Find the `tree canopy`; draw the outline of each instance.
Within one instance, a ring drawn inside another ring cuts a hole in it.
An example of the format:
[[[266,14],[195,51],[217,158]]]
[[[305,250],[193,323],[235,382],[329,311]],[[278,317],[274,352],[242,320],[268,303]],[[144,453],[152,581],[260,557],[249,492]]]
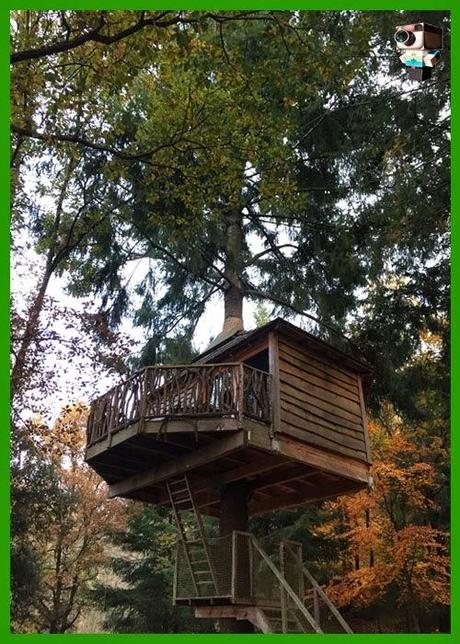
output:
[[[374,554],[387,564],[392,557],[406,563],[417,539],[433,549],[433,540],[448,530],[449,366],[449,125],[449,12],[269,11],[215,12],[163,11],[46,11],[12,11],[11,95],[12,243],[14,272],[27,267],[26,289],[14,296],[12,382],[15,436],[13,493],[20,500],[28,480],[42,481],[51,496],[63,472],[53,459],[41,457],[42,444],[29,424],[39,392],[52,394],[60,366],[48,366],[45,358],[70,340],[62,331],[64,324],[76,333],[68,360],[91,354],[93,363],[109,373],[170,357],[190,358],[194,331],[206,308],[224,300],[226,316],[239,318],[243,300],[257,302],[259,322],[271,315],[298,316],[310,330],[347,350],[359,351],[376,369],[368,403],[376,425],[374,436],[381,483],[371,501],[363,497],[346,507],[347,518],[338,506],[327,507],[328,518],[313,512],[311,530],[300,516],[298,527],[304,538],[340,561],[340,552],[323,542],[320,529],[343,530],[340,544],[354,554],[354,539],[368,538],[348,521],[357,515],[365,527],[370,506],[375,517]],[[394,26],[414,20],[443,25],[445,50],[431,80],[419,84],[408,81],[391,43]],[[363,572],[349,557],[339,572],[351,598],[364,579],[371,603],[397,596],[409,606],[411,600],[393,567],[386,589],[372,587],[374,570]],[[43,551],[23,535],[35,533],[35,512],[13,524],[18,536],[18,581],[29,564],[39,578]],[[427,500],[436,489],[437,501],[422,516],[397,507],[401,519],[388,518],[382,505],[385,494],[421,500],[421,490],[408,487],[413,473]],[[77,317],[56,308],[50,298],[58,281],[74,302],[93,303]],[[146,615],[139,607],[112,618],[122,628],[142,629]],[[157,516],[147,513],[131,523],[127,547],[145,553],[135,535]],[[122,337],[127,324],[142,330],[144,347],[134,355]],[[135,585],[145,583],[151,560],[138,572],[120,562],[117,569]],[[445,598],[443,553],[439,547],[439,589],[439,596]],[[420,584],[433,574],[417,559]],[[18,616],[27,603],[17,582]],[[400,463],[394,453],[399,449],[412,455]],[[289,517],[278,518],[287,530],[292,528]],[[393,537],[383,545],[384,524]],[[433,597],[417,595],[417,602],[434,602]],[[155,583],[170,573],[156,570]],[[179,628],[172,617],[165,629]],[[125,596],[134,607],[137,595]],[[49,432],[58,431],[48,419]]]

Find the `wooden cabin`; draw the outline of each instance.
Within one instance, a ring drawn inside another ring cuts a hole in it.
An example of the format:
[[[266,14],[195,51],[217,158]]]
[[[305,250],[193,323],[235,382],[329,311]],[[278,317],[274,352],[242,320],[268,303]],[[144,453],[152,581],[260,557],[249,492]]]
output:
[[[366,488],[371,484],[369,446],[364,398],[371,376],[370,366],[278,317],[263,327],[247,332],[240,331],[210,347],[191,364],[146,367],[93,402],[88,424],[86,460],[109,484],[109,494],[159,504],[169,503],[165,482],[183,474],[188,476],[197,508],[201,513],[219,516],[219,491],[227,484],[241,480],[248,481],[251,487],[249,514],[255,515],[283,508],[292,508]]]

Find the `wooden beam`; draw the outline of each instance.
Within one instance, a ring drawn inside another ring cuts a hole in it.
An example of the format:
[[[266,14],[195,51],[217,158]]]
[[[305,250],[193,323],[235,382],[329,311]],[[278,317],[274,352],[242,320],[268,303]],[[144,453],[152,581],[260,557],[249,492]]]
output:
[[[278,468],[273,472],[257,481],[252,488],[253,491],[259,491],[276,484],[283,484],[319,474],[318,470],[309,473],[307,466],[303,464],[291,463],[284,462],[283,465],[289,465],[291,469],[282,471]]]
[[[176,433],[185,433],[206,432],[213,431],[218,432],[235,431],[241,428],[238,418],[222,418],[222,414],[211,417],[187,416],[172,418],[167,418],[159,420],[145,420],[144,433],[149,434],[159,434],[166,435]]]
[[[136,422],[110,436],[106,436],[105,438],[86,448],[85,460],[89,460],[99,455],[108,449],[113,447],[138,434],[139,424],[140,423]]]
[[[197,496],[197,504],[203,506],[218,501],[218,491],[220,486],[240,480],[256,476],[264,472],[278,468],[290,462],[277,456],[266,456],[262,457],[254,462],[246,463],[221,474],[215,474],[215,476],[205,476],[193,477],[190,482],[193,494]],[[200,494],[211,490],[215,492],[214,496],[201,500]],[[169,500],[165,491],[159,498],[159,503],[167,503]]]
[[[256,476],[262,473],[282,466],[290,462],[277,456],[264,455],[264,457],[252,462],[231,470],[218,477],[219,484],[225,484],[239,480]]]
[[[367,415],[365,407],[364,397],[363,395],[362,378],[360,377],[358,378],[360,401],[361,409],[365,443],[366,449],[367,460],[369,464],[372,464],[370,449],[369,437],[368,430]]]
[[[292,439],[285,435],[279,434],[277,438],[279,453],[299,462],[305,463],[320,470],[336,474],[355,481],[364,482],[368,484],[370,480],[369,469],[368,465],[342,455],[331,453]]]
[[[262,450],[269,453],[274,453],[273,444],[273,439],[271,435],[271,431],[269,425],[249,418],[244,418],[244,428],[248,433],[248,443],[249,447],[254,447],[255,449]]]
[[[269,345],[269,370],[272,377],[271,382],[271,399],[272,421],[272,432],[278,432],[280,427],[280,385],[279,362],[278,333],[273,331],[269,333],[268,341]]]
[[[319,485],[310,495],[304,490],[295,492],[281,496],[272,497],[271,499],[257,500],[257,498],[253,498],[249,506],[250,515],[253,516],[276,510],[294,508],[309,504],[318,501],[333,498],[339,495],[356,492],[362,489],[365,485],[343,480],[332,486]]]
[[[247,441],[245,432],[241,430],[237,432],[227,435],[205,447],[200,448],[169,463],[162,464],[154,468],[128,478],[110,486],[108,496],[111,498],[138,490],[155,484],[185,473],[198,467],[205,465],[209,462],[245,447]]]
[[[166,442],[162,436],[159,440],[154,437],[141,434],[136,437],[127,443],[124,443],[120,449],[124,451],[126,447],[135,451],[140,451],[143,453],[155,452],[159,450],[174,457],[177,457],[177,450],[178,444]],[[196,445],[191,445],[190,442],[186,443],[182,442],[179,446],[186,452],[195,449]]]

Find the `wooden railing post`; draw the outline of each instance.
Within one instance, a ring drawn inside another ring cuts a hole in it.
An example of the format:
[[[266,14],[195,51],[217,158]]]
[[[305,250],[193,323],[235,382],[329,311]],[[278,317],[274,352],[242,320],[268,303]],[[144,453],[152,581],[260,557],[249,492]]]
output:
[[[236,586],[237,564],[238,560],[237,553],[237,535],[236,531],[232,531],[232,559],[231,582],[231,596],[233,601],[237,600],[236,599]]]
[[[176,541],[176,551],[174,567],[173,586],[173,605],[175,605],[177,596],[178,575],[179,559],[179,545],[180,543],[178,539]]]
[[[282,632],[285,633],[288,631],[287,612],[287,599],[285,590],[282,584],[280,583],[281,612]],[[280,570],[281,574],[284,579],[286,578],[285,561],[285,552],[284,543],[280,543]]]
[[[244,407],[245,393],[244,389],[245,385],[245,373],[244,371],[245,367],[242,362],[239,366],[239,388],[238,403],[238,407],[239,417],[240,423],[242,423],[242,419],[245,411]]]
[[[140,390],[140,417],[138,423],[138,434],[143,433],[145,425],[145,418],[147,407],[147,395],[148,375],[148,371],[149,367],[145,367],[144,370],[143,377],[139,379]]]
[[[318,594],[316,588],[313,588],[313,607],[314,617],[317,623],[321,626],[320,608]]]
[[[248,538],[249,560],[249,593],[251,600],[254,596],[254,568],[253,551],[252,540]]]
[[[314,618],[320,627],[321,612],[320,609],[320,599],[334,616],[345,632],[352,634],[353,632],[338,610],[315,579],[304,565],[301,557],[300,562],[302,581],[300,588],[303,596],[304,592],[304,579],[307,579],[310,586],[313,592],[313,604]],[[285,541],[286,546],[290,549],[290,543],[296,546],[296,542]]]

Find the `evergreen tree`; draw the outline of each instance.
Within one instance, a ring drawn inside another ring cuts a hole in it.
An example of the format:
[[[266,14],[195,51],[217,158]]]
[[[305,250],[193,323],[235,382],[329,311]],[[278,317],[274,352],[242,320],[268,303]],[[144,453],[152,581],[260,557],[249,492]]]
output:
[[[192,607],[174,607],[171,603],[176,536],[176,531],[168,509],[146,506],[130,521],[126,534],[116,542],[120,552],[112,558],[112,568],[118,579],[115,585],[98,583],[93,590],[92,595],[97,607],[103,607],[106,613],[106,627],[114,632],[145,633],[213,632],[213,624],[208,620],[195,620]]]

